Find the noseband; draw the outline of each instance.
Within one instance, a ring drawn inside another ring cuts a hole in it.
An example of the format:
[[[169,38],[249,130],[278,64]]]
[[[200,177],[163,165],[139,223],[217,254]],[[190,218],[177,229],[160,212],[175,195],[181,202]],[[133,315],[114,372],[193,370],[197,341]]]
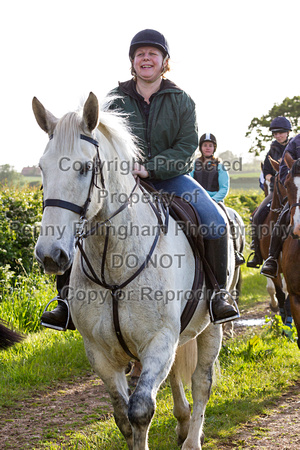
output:
[[[96,162],[93,167],[93,171],[92,178],[87,198],[83,206],[80,206],[74,203],[66,201],[59,199],[48,199],[44,200],[43,204],[43,208],[48,207],[57,207],[69,210],[78,214],[81,218],[85,218],[88,207],[91,200],[91,195],[92,189],[94,185],[99,188],[96,183],[95,178],[98,173],[100,174],[101,187],[104,189],[105,187],[101,161],[99,154],[99,142],[90,137],[82,134],[80,134],[80,139],[84,140],[92,144],[96,147],[96,152],[97,154],[96,158]],[[50,141],[53,137],[52,135],[49,137]],[[99,172],[98,171],[99,167]]]

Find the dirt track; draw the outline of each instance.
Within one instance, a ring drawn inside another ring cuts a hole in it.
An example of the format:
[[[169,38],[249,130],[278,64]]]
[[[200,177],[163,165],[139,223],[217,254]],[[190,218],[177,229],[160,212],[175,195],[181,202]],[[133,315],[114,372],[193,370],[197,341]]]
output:
[[[101,380],[96,375],[91,374],[83,378],[76,379],[76,382],[56,385],[44,393],[37,393],[35,397],[18,403],[17,407],[3,408],[0,412],[0,449],[17,450],[40,448],[39,442],[47,437],[58,443],[58,436],[64,436],[67,441],[68,430],[74,430],[74,423],[78,429],[95,420],[105,420],[112,415],[109,399]],[[236,449],[265,449],[300,450],[300,381],[285,393],[268,413],[259,417],[255,421],[244,424],[235,436],[223,445],[215,448],[219,450]],[[53,429],[57,434],[54,438]]]

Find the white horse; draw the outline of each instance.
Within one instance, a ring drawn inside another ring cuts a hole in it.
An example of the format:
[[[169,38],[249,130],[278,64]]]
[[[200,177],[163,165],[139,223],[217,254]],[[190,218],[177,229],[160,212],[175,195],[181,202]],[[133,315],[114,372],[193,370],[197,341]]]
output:
[[[148,449],[147,436],[155,409],[156,395],[161,384],[169,374],[174,400],[174,414],[178,421],[177,432],[178,440],[183,449],[201,449],[202,430],[206,405],[210,395],[213,367],[219,353],[222,336],[222,327],[211,323],[205,293],[205,281],[194,316],[181,334],[181,315],[189,299],[195,271],[195,260],[186,236],[170,216],[167,234],[160,224],[147,195],[143,194],[131,173],[132,162],[136,157],[136,146],[123,120],[114,113],[99,110],[98,99],[91,92],[81,112],[68,113],[58,121],[37,99],[33,98],[33,110],[39,126],[49,134],[50,140],[40,161],[43,179],[44,197],[44,209],[40,232],[35,251],[37,260],[48,274],[62,274],[72,265],[68,299],[74,323],[83,338],[87,356],[93,368],[104,382],[111,398],[116,423],[126,440],[129,449],[138,450]],[[192,418],[181,380],[180,358],[175,362],[176,349],[191,340],[197,343],[197,363],[192,378],[193,410]],[[133,355],[142,362],[142,372],[135,390],[129,398],[125,369]],[[232,243],[229,238],[229,268],[228,287],[233,280],[234,266]],[[83,253],[78,250],[79,244]]]

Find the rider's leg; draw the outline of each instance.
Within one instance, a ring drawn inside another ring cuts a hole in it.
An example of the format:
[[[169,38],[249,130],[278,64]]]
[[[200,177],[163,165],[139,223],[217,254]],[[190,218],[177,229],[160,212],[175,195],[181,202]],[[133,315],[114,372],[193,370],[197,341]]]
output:
[[[254,268],[258,268],[262,264],[263,260],[260,250],[260,239],[261,237],[259,231],[260,227],[263,223],[269,213],[273,194],[271,193],[266,197],[256,211],[252,218],[252,242],[251,246],[254,250],[254,254],[252,260],[247,260],[247,267]]]
[[[227,283],[227,272],[228,250],[228,238],[226,234],[225,235],[216,239],[205,239],[204,241],[206,258],[214,274],[220,288],[225,290]],[[219,292],[213,293],[211,308],[211,320],[215,323],[220,323],[233,320],[239,317],[239,315],[235,307],[228,302],[228,297],[226,292]],[[212,292],[212,287],[208,279],[207,284]]]
[[[290,205],[286,204],[277,221],[272,232],[269,250],[269,254],[267,259],[263,265],[260,273],[268,277],[272,278],[276,278],[278,271],[278,264],[277,260],[280,254],[284,240],[287,238],[288,234],[287,230],[288,228],[289,220],[289,206]]]
[[[71,268],[62,275],[57,276],[56,281],[58,294],[56,298],[58,303],[55,309],[51,311],[46,311],[42,314],[41,321],[46,324],[59,327],[64,328],[67,322],[68,318],[68,306],[62,301],[59,299],[65,299],[67,296],[67,287],[69,283]],[[70,316],[68,325],[68,329],[74,330],[76,329],[73,323],[71,316]]]

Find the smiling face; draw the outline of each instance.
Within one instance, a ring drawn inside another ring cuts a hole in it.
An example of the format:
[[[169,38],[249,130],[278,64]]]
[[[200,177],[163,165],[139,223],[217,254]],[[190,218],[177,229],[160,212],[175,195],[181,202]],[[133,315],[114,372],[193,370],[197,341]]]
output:
[[[282,144],[288,139],[289,133],[285,131],[277,131],[272,133],[277,142],[280,142],[278,143]]]
[[[133,63],[133,67],[135,71],[137,79],[140,79],[149,82],[153,82],[157,80],[162,75],[163,67],[168,63],[164,61],[163,54],[156,47],[145,46],[137,49],[134,55]]]

